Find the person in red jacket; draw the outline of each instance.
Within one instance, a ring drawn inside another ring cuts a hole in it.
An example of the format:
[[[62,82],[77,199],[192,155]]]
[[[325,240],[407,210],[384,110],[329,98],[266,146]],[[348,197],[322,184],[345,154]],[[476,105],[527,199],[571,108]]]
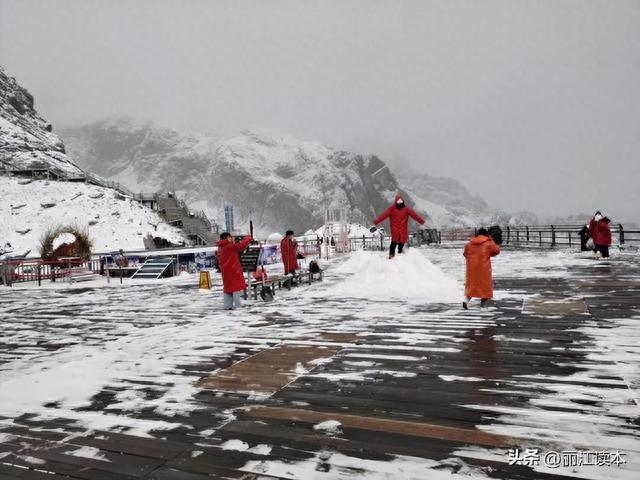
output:
[[[224,303],[224,309],[231,310],[241,306],[242,294],[246,288],[246,284],[242,267],[240,260],[240,253],[247,248],[252,239],[250,235],[245,236],[242,241],[238,242],[227,232],[223,232],[220,236],[220,240],[217,243],[218,248],[217,255],[217,259],[221,274],[223,283]]]
[[[387,218],[390,218],[391,234],[391,241],[389,253],[389,259],[394,258],[397,246],[398,248],[398,253],[402,255],[404,246],[408,241],[409,236],[408,229],[408,219],[410,217],[423,226],[425,222],[424,218],[419,215],[411,208],[406,206],[403,199],[399,193],[395,198],[395,202],[374,220],[374,225],[377,225]]]
[[[284,275],[294,274],[299,267],[297,259],[297,242],[294,238],[294,233],[292,230],[288,230],[280,243],[281,255],[284,266]]]
[[[589,224],[589,233],[593,241],[595,253],[600,252],[603,258],[609,258],[609,248],[612,242],[612,236],[610,226],[610,219],[602,215],[601,211],[597,211]]]
[[[473,298],[480,298],[482,308],[486,305],[487,301],[493,297],[493,285],[491,263],[491,257],[498,255],[500,252],[500,248],[489,235],[485,228],[480,228],[475,236],[465,245],[463,254],[465,258],[466,262],[465,301],[463,303],[463,308],[468,310],[468,302]]]

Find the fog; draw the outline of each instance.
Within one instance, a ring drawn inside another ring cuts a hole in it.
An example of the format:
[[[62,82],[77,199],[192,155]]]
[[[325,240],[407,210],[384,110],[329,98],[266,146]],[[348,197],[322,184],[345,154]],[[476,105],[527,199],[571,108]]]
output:
[[[177,128],[227,135],[248,127],[268,127],[344,149],[378,154],[384,159],[412,167],[421,172],[457,178],[497,209],[528,210],[545,217],[601,209],[620,221],[640,221],[640,1],[473,1],[382,1],[138,0],[18,1],[0,0],[0,64],[35,96],[37,109],[59,129],[119,115],[147,119]]]

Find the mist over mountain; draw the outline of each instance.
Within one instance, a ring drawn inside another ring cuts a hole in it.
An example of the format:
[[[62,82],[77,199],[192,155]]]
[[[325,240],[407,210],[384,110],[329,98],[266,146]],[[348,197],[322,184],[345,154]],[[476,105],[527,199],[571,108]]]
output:
[[[325,209],[347,209],[351,221],[367,224],[389,204],[396,192],[400,192],[425,215],[432,226],[457,225],[475,225],[479,219],[478,213],[489,210],[483,200],[469,194],[463,186],[454,180],[424,176],[414,179],[398,179],[384,161],[375,155],[365,155],[333,149],[318,142],[301,140],[289,135],[262,129],[245,130],[236,135],[224,138],[189,132],[180,132],[150,124],[120,119],[99,122],[61,131],[70,153],[84,168],[121,183],[136,191],[174,191],[196,209],[200,209],[221,222],[223,201],[234,205],[237,225],[245,225],[250,218],[262,232],[292,228],[298,231],[323,224]]]

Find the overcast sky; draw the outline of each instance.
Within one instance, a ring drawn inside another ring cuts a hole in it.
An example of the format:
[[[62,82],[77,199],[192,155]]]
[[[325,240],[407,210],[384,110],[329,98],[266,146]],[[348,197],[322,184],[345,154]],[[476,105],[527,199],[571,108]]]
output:
[[[115,116],[149,119],[171,126],[226,135],[247,127],[269,127],[340,148],[379,154],[386,159],[405,162],[426,173],[455,177],[496,207],[512,211],[526,209],[545,216],[604,209],[620,220],[640,220],[640,0],[438,1],[387,1],[147,0],[0,0],[0,64],[35,96],[37,109],[58,128]]]

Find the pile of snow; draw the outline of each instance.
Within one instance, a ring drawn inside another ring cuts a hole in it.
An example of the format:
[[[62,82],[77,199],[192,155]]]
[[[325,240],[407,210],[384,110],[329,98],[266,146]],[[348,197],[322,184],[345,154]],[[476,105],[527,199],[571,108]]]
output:
[[[0,205],[0,244],[10,243],[14,251],[20,253],[31,250],[30,256],[39,256],[39,240],[48,228],[63,225],[76,225],[81,228],[86,228],[93,243],[93,250],[97,252],[107,252],[122,248],[126,250],[144,250],[143,238],[148,234],[165,238],[174,243],[184,240],[180,230],[163,223],[157,213],[134,200],[120,196],[114,190],[84,183],[37,180],[24,185],[24,180],[0,176],[0,190],[2,194]]]
[[[336,296],[362,298],[374,300],[403,300],[415,303],[433,302],[438,303],[448,303],[457,302],[462,298],[463,292],[461,285],[453,278],[448,276],[438,267],[429,260],[418,249],[410,249],[402,255],[398,255],[390,261],[384,252],[359,251],[352,254],[350,258],[343,264],[336,268],[336,273],[350,274],[346,279],[336,284],[331,293]]]
[[[338,420],[328,420],[323,422],[322,422],[313,426],[314,430],[322,432],[328,435],[338,435],[342,433],[341,428],[340,430],[341,424]]]

